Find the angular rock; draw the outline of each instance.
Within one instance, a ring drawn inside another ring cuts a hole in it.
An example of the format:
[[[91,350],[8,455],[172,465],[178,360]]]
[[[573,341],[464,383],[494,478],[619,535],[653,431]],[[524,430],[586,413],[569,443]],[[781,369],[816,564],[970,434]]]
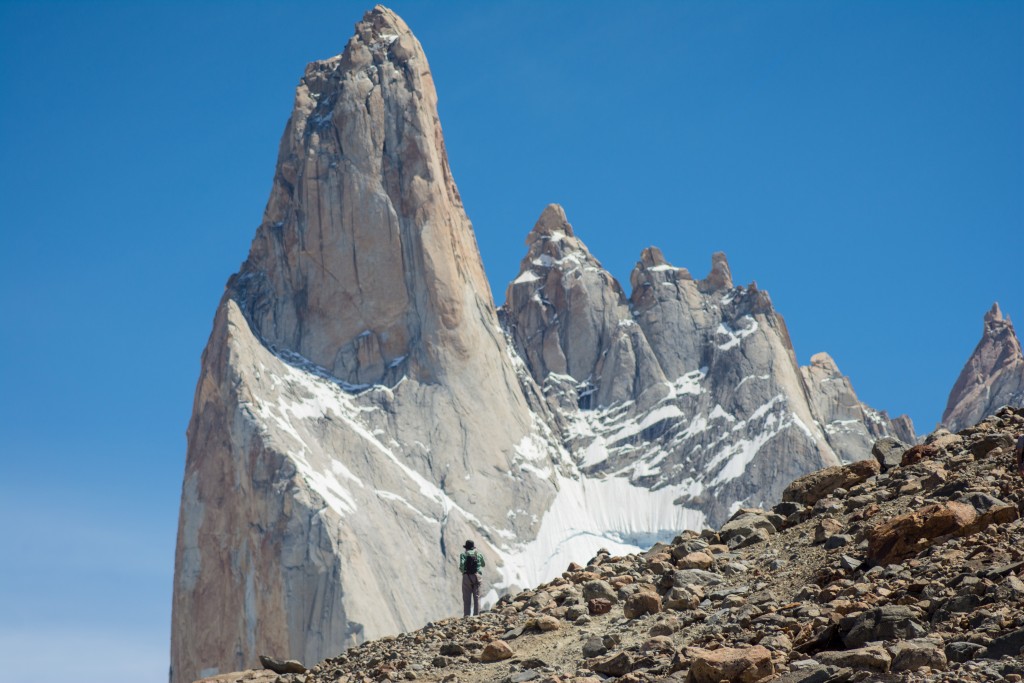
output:
[[[708,570],[712,568],[714,564],[714,558],[709,554],[705,552],[694,552],[688,554],[676,561],[676,566],[680,569],[693,569]]]
[[[845,632],[842,638],[847,648],[860,648],[872,641],[899,639],[905,640],[926,636],[929,628],[923,623],[921,611],[910,606],[888,605],[871,610],[866,611],[854,617],[847,617],[840,623],[840,629]]]
[[[593,658],[601,656],[608,652],[608,647],[604,642],[602,638],[597,636],[591,636],[584,644],[582,650],[583,656],[587,658]]]
[[[847,488],[862,482],[870,477],[879,473],[881,468],[877,460],[862,460],[848,465],[827,468],[810,473],[793,481],[783,492],[783,501],[790,501],[808,505],[813,505],[840,487]]]
[[[972,660],[981,652],[985,650],[985,646],[979,644],[966,641],[955,641],[946,644],[944,651],[947,657],[947,661],[951,661],[960,663]]]
[[[884,472],[901,465],[902,461],[902,456],[908,447],[900,441],[891,437],[885,437],[876,441],[872,447],[872,454],[880,464],[881,470]]]
[[[753,683],[774,673],[774,668],[769,650],[761,645],[744,648],[735,648],[725,647],[713,650],[691,647],[687,649],[687,655],[691,658],[690,683],[719,683],[725,679],[733,683]]]
[[[280,660],[260,654],[259,658],[260,664],[266,669],[279,674],[302,674],[307,672],[307,668],[300,662],[296,660]]]
[[[851,668],[859,670],[867,670],[879,673],[884,673],[889,671],[893,661],[891,655],[881,646],[866,646],[847,650],[833,651],[823,651],[815,654],[815,659],[823,664]]]
[[[1006,656],[1017,657],[1021,656],[1024,651],[1024,628],[1020,628],[1000,636],[994,639],[980,656],[987,659],[996,659]]]
[[[607,582],[602,580],[588,581],[583,586],[583,599],[589,601],[595,599],[603,599],[608,601],[612,604],[619,602],[615,589]]]
[[[947,666],[947,659],[941,640],[915,639],[895,643],[893,648],[892,671],[910,671],[923,667],[928,667],[935,670],[945,670]]]
[[[486,645],[483,649],[480,657],[482,663],[491,663],[508,659],[513,656],[513,652],[510,646],[505,642],[501,640],[493,640]]]
[[[776,527],[764,514],[746,513],[735,517],[720,528],[719,533],[722,542],[728,544],[735,539],[747,537],[755,534],[757,530],[764,530],[768,535],[776,533]]]
[[[973,506],[963,503],[951,501],[932,505],[891,519],[872,528],[867,532],[868,548],[868,559],[880,564],[890,564],[900,561],[916,554],[928,546],[934,539],[950,535],[962,535],[974,532],[978,516]]]
[[[662,600],[660,596],[650,592],[642,591],[628,597],[623,605],[624,616],[628,619],[633,619],[645,614],[656,614],[660,612],[662,607]]]
[[[633,670],[635,658],[631,653],[623,651],[591,663],[590,667],[593,671],[610,676],[620,677],[626,674]]]
[[[918,444],[905,451],[900,462],[902,466],[908,466],[916,464],[920,462],[936,458],[939,454],[939,450],[936,446],[929,444]]]

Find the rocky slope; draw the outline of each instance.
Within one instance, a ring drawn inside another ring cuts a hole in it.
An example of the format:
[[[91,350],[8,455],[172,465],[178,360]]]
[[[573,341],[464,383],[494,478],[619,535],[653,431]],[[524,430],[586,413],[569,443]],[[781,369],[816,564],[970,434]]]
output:
[[[413,632],[369,642],[320,662],[308,672],[295,675],[253,670],[217,678],[220,683],[253,680],[316,683],[416,680],[424,681],[576,683],[665,681],[795,683],[858,681],[1021,681],[1024,674],[1024,480],[1015,472],[1011,445],[1024,430],[1024,410],[1005,409],[956,435],[941,429],[913,448],[885,438],[875,444],[873,459],[815,472],[792,482],[774,510],[742,509],[716,531],[686,532],[641,554],[616,556],[602,550],[584,565],[572,564],[556,579],[501,600],[494,610],[475,617],[441,620]]]
[[[960,374],[950,394],[941,422],[950,429],[960,429],[977,422],[983,417],[1006,405],[1018,407],[1024,405],[1024,356],[1020,342],[1008,317],[1004,317],[997,303],[985,314],[982,337]]]
[[[586,249],[557,205],[547,208],[528,238],[528,254],[500,313],[495,309],[474,237],[448,164],[429,67],[419,43],[399,17],[379,5],[362,19],[343,54],[308,66],[281,143],[271,195],[247,259],[227,284],[203,358],[188,438],[176,557],[172,626],[172,683],[251,666],[262,651],[314,661],[373,637],[409,630],[461,610],[450,584],[457,579],[457,550],[471,537],[493,561],[487,567],[488,599],[556,576],[571,558],[588,556],[601,545],[623,555],[687,529],[721,524],[740,506],[775,503],[792,477],[867,456],[875,436],[901,433],[904,425],[862,405],[833,363],[821,359],[801,371],[783,321],[762,289],[734,285],[724,255],[715,254],[709,276],[697,281],[653,248],[644,251],[631,276],[629,295]]]

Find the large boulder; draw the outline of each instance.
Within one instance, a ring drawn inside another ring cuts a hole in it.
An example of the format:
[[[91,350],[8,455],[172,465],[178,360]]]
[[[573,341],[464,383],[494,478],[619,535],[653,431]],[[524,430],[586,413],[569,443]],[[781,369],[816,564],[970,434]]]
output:
[[[979,515],[973,506],[962,502],[950,501],[928,506],[890,519],[869,529],[867,533],[869,559],[879,564],[895,563],[914,555],[930,545],[935,539],[951,535],[958,536],[974,532]]]
[[[713,650],[691,647],[686,651],[691,660],[691,666],[689,676],[689,683],[719,683],[725,679],[733,683],[754,683],[774,673],[774,668],[771,657],[771,651],[760,645],[751,647],[739,648],[725,647]]]
[[[814,658],[822,664],[848,667],[859,670],[867,670],[882,673],[888,672],[892,663],[892,658],[884,648],[876,645],[837,651],[824,651],[816,654]]]
[[[480,658],[482,663],[491,663],[508,659],[513,656],[513,652],[510,646],[502,640],[494,640],[486,644],[482,651]]]
[[[907,446],[895,438],[889,437],[885,437],[876,441],[872,448],[872,454],[878,462],[883,472],[901,465],[902,455],[907,450]]]
[[[842,639],[847,648],[861,648],[873,641],[919,638],[928,634],[928,628],[923,620],[923,615],[920,610],[912,606],[896,605],[888,605],[866,611],[844,619],[840,622],[840,631],[844,633]]]
[[[838,488],[848,488],[864,481],[880,472],[881,466],[878,461],[873,459],[858,461],[847,465],[825,468],[798,478],[791,483],[783,492],[782,500],[800,503],[807,505],[813,505],[819,500],[827,496]]]
[[[947,665],[947,659],[941,640],[923,639],[915,639],[896,643],[893,649],[892,671],[911,671],[923,667],[939,670],[944,670]]]

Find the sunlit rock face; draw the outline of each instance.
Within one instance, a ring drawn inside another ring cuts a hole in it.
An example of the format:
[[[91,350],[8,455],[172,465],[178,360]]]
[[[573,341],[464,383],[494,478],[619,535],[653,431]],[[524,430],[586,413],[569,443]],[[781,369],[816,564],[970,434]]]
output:
[[[973,425],[1007,405],[1018,407],[1024,404],[1024,354],[1010,318],[1004,316],[997,302],[985,315],[982,338],[967,361],[950,393],[941,423],[950,430],[957,431]]]
[[[630,278],[629,295],[586,249],[559,206],[549,206],[528,236],[528,252],[499,312],[494,306],[472,230],[448,166],[430,71],[421,47],[401,18],[379,5],[360,21],[343,54],[307,67],[281,145],[271,195],[248,257],[225,289],[204,354],[189,429],[176,554],[172,627],[172,683],[256,666],[258,654],[316,662],[361,641],[460,613],[457,557],[464,540],[473,538],[489,560],[484,580],[489,597],[551,578],[601,547],[623,554],[691,528],[720,523],[737,506],[775,502],[786,482],[817,467],[870,454],[860,446],[893,428],[858,403],[848,385],[826,389],[834,364],[821,376],[798,369],[784,322],[757,286],[734,286],[724,254],[714,254],[710,275],[697,281],[653,248],[644,251]],[[858,436],[839,440],[835,425]]]

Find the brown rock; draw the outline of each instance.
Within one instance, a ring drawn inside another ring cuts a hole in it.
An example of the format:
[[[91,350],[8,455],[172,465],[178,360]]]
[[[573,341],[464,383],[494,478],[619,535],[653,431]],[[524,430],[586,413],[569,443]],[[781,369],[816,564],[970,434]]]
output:
[[[560,627],[560,623],[558,619],[552,616],[542,616],[537,621],[537,627],[539,630],[544,632],[556,630]]]
[[[655,614],[660,612],[662,607],[662,601],[660,596],[655,593],[642,591],[629,597],[625,602],[623,608],[624,616],[629,619],[635,618],[645,614]]]
[[[775,673],[769,649],[758,645],[745,648],[732,648],[726,647],[715,650],[708,650],[690,647],[687,652],[692,661],[689,676],[689,683],[719,683],[724,680],[734,683],[752,683]]]
[[[641,652],[646,653],[675,653],[675,647],[671,638],[666,635],[652,637],[641,646]]]
[[[633,655],[625,651],[623,651],[592,663],[590,667],[593,671],[610,676],[622,676],[631,671],[635,661]]]
[[[513,656],[513,652],[510,646],[502,640],[493,640],[485,646],[481,654],[481,662],[489,663],[506,660]]]
[[[903,455],[901,462],[901,466],[907,466],[915,464],[924,460],[930,460],[937,457],[939,453],[939,449],[933,445],[923,444],[919,444],[908,449]]]
[[[692,552],[677,560],[676,565],[679,569],[694,569],[709,570],[714,564],[714,559],[709,553],[703,552]]]
[[[877,460],[872,459],[858,461],[844,466],[829,467],[800,477],[792,482],[783,492],[782,500],[812,505],[832,492],[839,488],[849,488],[881,472],[881,467]]]
[[[612,604],[610,600],[603,598],[595,598],[588,601],[587,603],[589,614],[593,616],[605,614],[610,612]]]
[[[665,609],[680,611],[692,610],[697,608],[700,602],[700,598],[691,591],[683,587],[674,587],[669,590],[665,597],[664,604]]]
[[[264,655],[259,655],[259,660],[264,669],[270,670],[279,674],[299,674],[306,673],[307,669],[302,663],[297,660],[280,660]]]
[[[888,564],[900,561],[914,555],[931,544],[933,539],[951,535],[960,536],[973,533],[979,516],[973,506],[963,503],[952,501],[932,505],[891,519],[868,530],[867,534],[869,559],[880,564]]]
[[[844,528],[843,524],[834,518],[828,517],[820,519],[814,528],[814,544],[824,543],[830,537],[841,532]]]

